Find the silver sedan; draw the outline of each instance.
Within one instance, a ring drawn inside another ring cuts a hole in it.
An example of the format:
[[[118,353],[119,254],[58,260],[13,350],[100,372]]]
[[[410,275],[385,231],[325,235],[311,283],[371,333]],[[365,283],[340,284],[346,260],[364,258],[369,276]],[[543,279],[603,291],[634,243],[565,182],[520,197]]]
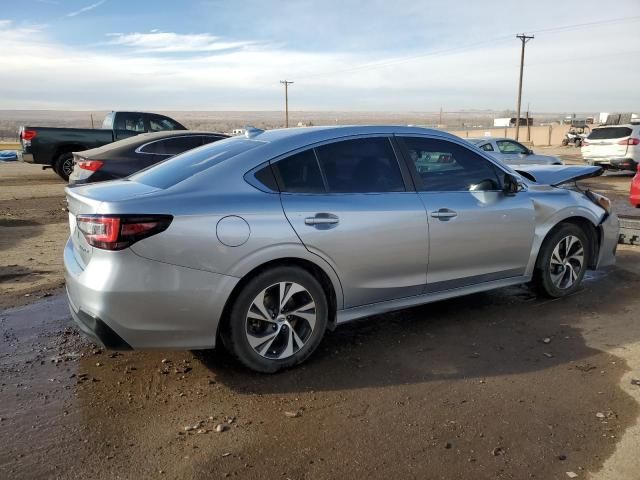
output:
[[[477,147],[506,164],[511,165],[563,165],[563,162],[558,157],[546,155],[536,154],[530,149],[519,142],[508,138],[504,138],[484,137],[485,138],[473,138],[467,140]]]
[[[215,347],[219,340],[244,365],[260,372],[272,372],[303,362],[317,348],[326,330],[362,317],[515,284],[528,283],[544,296],[561,297],[577,291],[587,269],[613,264],[619,224],[606,197],[575,188],[573,180],[600,174],[600,167],[535,167],[515,171],[459,138],[440,131],[408,127],[364,126],[306,128],[265,131],[250,128],[246,134],[194,149],[123,180],[67,189],[71,235],[64,251],[67,293],[72,316],[82,330],[112,349],[153,348],[203,349]]]

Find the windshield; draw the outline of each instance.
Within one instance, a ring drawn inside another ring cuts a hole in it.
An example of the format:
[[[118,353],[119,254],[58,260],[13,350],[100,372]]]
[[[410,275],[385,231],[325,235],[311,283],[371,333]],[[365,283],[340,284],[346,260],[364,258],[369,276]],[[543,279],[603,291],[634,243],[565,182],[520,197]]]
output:
[[[263,143],[236,137],[210,144],[185,152],[133,175],[129,179],[136,182],[163,189],[168,188],[190,177],[224,161],[257,147]]]
[[[604,128],[597,128],[592,131],[587,138],[591,140],[606,139],[613,139],[626,137],[630,136],[632,132],[631,128],[625,127],[608,127]]]

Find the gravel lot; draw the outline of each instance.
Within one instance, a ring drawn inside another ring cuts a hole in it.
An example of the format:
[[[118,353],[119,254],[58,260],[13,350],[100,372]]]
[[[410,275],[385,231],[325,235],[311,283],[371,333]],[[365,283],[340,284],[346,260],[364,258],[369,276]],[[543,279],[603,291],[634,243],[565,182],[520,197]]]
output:
[[[61,251],[68,231],[61,181],[51,172],[26,164],[0,164],[0,478],[305,478],[562,479],[571,471],[579,478],[636,479],[640,470],[640,327],[637,322],[640,281],[640,247],[621,246],[617,266],[590,276],[579,293],[556,302],[538,300],[524,287],[510,288],[406,310],[346,325],[329,334],[311,361],[301,367],[272,376],[255,375],[238,367],[222,352],[129,352],[117,355],[94,346],[77,333],[70,320],[62,293]],[[619,213],[638,214],[625,205],[630,176],[617,174],[591,180],[592,187],[611,196]],[[558,151],[567,162],[580,162],[575,149],[539,149],[541,153]]]

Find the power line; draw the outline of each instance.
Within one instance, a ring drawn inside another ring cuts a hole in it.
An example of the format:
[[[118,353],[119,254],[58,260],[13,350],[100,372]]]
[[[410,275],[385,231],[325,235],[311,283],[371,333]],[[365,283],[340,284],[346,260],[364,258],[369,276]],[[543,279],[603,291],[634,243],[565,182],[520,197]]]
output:
[[[285,128],[289,128],[289,123],[288,104],[288,87],[289,85],[295,83],[292,81],[283,80],[279,82],[284,85],[285,91]]]
[[[521,112],[521,97],[522,93],[523,71],[524,62],[525,48],[526,43],[535,37],[532,35],[528,36],[524,34],[520,34],[515,37],[521,40],[521,54],[519,76],[518,95],[517,102],[516,125],[515,139],[518,140],[519,138],[520,116]]]

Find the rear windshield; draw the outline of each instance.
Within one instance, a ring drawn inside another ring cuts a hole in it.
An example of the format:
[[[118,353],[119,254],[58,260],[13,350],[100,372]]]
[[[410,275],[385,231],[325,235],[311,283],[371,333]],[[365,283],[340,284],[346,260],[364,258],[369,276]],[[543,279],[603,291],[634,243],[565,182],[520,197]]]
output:
[[[597,128],[592,131],[587,138],[592,140],[605,139],[613,139],[627,137],[631,135],[633,129],[626,127],[608,127],[606,128]]]
[[[154,166],[132,175],[129,180],[163,189],[168,188],[194,175],[222,162],[259,146],[263,143],[238,137],[234,137],[197,148],[175,156]]]

